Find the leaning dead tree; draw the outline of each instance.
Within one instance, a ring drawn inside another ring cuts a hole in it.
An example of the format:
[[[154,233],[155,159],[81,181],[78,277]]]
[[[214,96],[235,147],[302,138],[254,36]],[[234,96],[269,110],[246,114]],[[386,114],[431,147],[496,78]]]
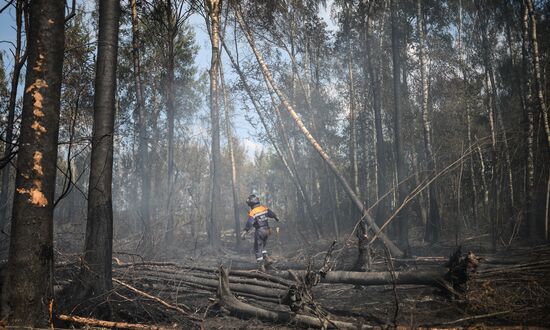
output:
[[[404,254],[385,234],[381,233],[373,218],[367,210],[360,199],[355,192],[329,155],[325,151],[324,149],[313,136],[305,125],[284,93],[276,84],[270,71],[266,63],[256,46],[251,30],[245,22],[243,18],[239,4],[234,3],[235,13],[240,26],[255,56],[265,78],[269,83],[285,108],[289,113],[293,120],[309,142],[320,155],[329,167],[343,187],[346,192],[354,204],[360,211],[372,230],[378,235],[394,256],[403,256]]]
[[[305,187],[297,172],[295,161],[293,158],[288,145],[288,141],[283,134],[283,139],[289,151],[289,157],[287,157],[280,146],[279,146],[268,125],[265,117],[261,110],[261,106],[259,105],[253,92],[246,79],[245,75],[242,71],[237,61],[228,48],[222,35],[221,38],[222,45],[231,62],[232,66],[237,73],[241,81],[246,92],[249,97],[266,133],[268,139],[285,168],[302,199],[304,202],[307,212],[308,218],[317,232],[319,231],[313,215],[314,214],[312,205],[310,200],[306,193]],[[279,127],[283,133],[284,129],[281,124]],[[277,109],[276,104],[273,108]],[[320,232],[317,236],[320,237]]]

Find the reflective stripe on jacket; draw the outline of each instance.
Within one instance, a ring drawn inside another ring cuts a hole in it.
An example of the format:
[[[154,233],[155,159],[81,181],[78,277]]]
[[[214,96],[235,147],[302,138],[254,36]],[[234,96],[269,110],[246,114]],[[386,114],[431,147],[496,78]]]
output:
[[[262,227],[268,227],[268,218],[276,218],[276,215],[269,209],[265,206],[261,205],[258,205],[251,210],[248,215],[248,219],[246,225],[245,230],[250,230],[252,226],[256,229]]]

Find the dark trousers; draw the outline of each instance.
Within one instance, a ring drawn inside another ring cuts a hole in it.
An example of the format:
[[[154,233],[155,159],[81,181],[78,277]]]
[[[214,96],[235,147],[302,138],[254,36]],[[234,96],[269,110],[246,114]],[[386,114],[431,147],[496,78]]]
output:
[[[271,230],[267,227],[260,227],[255,230],[254,241],[254,245],[255,255],[258,261],[263,259],[263,254],[267,252],[266,248],[267,240],[269,236]]]

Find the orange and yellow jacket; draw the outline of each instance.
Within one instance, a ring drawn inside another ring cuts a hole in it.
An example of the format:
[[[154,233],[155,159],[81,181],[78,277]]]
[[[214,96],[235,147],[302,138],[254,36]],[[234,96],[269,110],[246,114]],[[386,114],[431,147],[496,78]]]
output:
[[[250,210],[245,228],[246,231],[249,231],[253,227],[256,229],[263,227],[269,227],[268,222],[268,218],[272,218],[278,220],[278,219],[275,213],[265,206],[261,205],[258,205]]]

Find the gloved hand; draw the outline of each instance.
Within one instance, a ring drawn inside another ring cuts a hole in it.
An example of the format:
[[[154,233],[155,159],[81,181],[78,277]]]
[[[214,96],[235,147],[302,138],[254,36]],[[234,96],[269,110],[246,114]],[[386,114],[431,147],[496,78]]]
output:
[[[280,222],[280,219],[278,218],[273,218],[278,222]]]
[[[240,236],[242,240],[245,240],[246,238],[247,231],[242,231],[242,232]]]

